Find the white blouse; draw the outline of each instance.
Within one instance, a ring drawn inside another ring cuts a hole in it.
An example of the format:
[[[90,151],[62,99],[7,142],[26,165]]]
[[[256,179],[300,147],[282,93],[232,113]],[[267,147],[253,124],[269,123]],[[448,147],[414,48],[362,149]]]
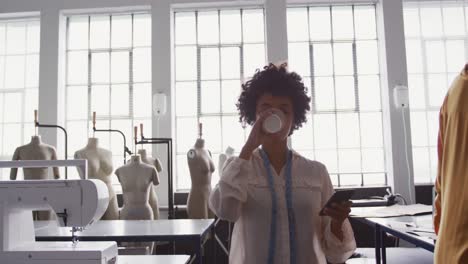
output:
[[[235,223],[231,243],[229,263],[234,264],[267,264],[268,250],[270,236],[271,208],[271,195],[268,183],[267,173],[258,149],[253,152],[249,161],[236,157],[232,157],[227,161],[218,184],[210,194],[210,207],[218,217]],[[319,212],[334,191],[331,181],[325,166],[317,161],[312,161],[305,158],[293,151],[292,166],[292,193],[293,209],[296,221],[296,254],[297,264],[313,263],[318,264],[326,264],[327,260],[332,263],[344,263],[352,254],[356,248],[354,236],[350,223],[346,219],[342,227],[344,237],[342,242],[331,232],[330,227],[331,218],[327,216],[319,216]],[[288,213],[285,192],[286,165],[278,176],[275,170],[271,167],[276,192],[278,210],[276,247],[274,251],[274,259],[276,264],[288,264],[290,260]]]

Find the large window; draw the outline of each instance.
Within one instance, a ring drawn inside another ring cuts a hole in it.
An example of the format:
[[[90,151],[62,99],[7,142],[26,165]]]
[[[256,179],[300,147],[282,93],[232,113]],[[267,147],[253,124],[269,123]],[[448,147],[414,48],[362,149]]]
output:
[[[12,20],[4,21],[0,20],[0,155],[2,160],[10,160],[16,148],[30,141],[30,137],[34,134],[34,109],[37,109],[38,104],[39,52],[40,41],[39,30],[39,19],[22,20]],[[5,180],[9,178],[9,169],[4,169],[0,171],[0,180]]]
[[[298,72],[303,78],[312,98],[311,111],[306,124],[292,135],[292,147],[307,157],[326,164],[334,185],[339,186],[382,185],[387,183],[383,142],[382,123],[382,114],[375,9],[375,5],[353,5],[349,6],[290,7],[287,11],[287,24],[289,49],[288,53],[290,70]]]
[[[446,93],[455,76],[460,73],[468,57],[467,51],[468,45],[467,24],[468,7],[461,1],[435,1],[433,2],[424,2],[406,3],[404,7],[404,20],[406,40],[406,49],[408,73],[408,83],[410,99],[412,140],[413,148],[413,159],[415,178],[415,183],[433,183],[436,177],[437,169],[437,142],[439,111]]]
[[[206,148],[211,151],[213,160],[217,167],[219,155],[229,146],[233,147],[236,151],[240,151],[248,132],[240,125],[235,104],[240,93],[241,84],[255,73],[255,69],[264,67],[266,61],[265,54],[265,44],[264,13],[263,9],[235,9],[231,10],[196,11],[192,12],[176,12],[174,24],[175,36],[175,66],[176,148],[177,152],[176,169],[177,174],[176,189],[189,189],[191,184],[186,153],[192,147],[197,139],[198,123],[203,123],[203,137],[206,142]],[[213,176],[213,183],[218,182],[218,167]]]
[[[151,136],[151,46],[151,18],[149,14],[143,13],[133,13],[135,14],[89,15],[71,16],[67,18],[67,43],[66,54],[67,60],[66,83],[66,124],[69,134],[69,155],[86,146],[87,138],[93,136],[91,119],[93,111],[97,113],[97,129],[119,129],[127,136],[127,144],[129,148],[133,145],[133,127],[143,123],[145,127],[145,135]],[[98,132],[94,135],[100,139],[101,147],[111,150],[114,158],[114,168],[123,165],[123,140],[121,134]],[[149,147],[147,153],[152,154]]]

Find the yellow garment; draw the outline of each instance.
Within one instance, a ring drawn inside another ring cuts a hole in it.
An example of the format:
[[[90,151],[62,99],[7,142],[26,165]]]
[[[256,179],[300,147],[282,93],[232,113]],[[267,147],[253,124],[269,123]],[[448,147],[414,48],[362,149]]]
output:
[[[438,237],[436,244],[435,255],[435,264],[468,264],[468,73],[466,70],[457,77],[453,83],[446,96],[440,112],[438,152],[439,156],[438,165],[438,173],[436,181],[436,190],[438,194],[435,203],[435,211],[434,224]]]

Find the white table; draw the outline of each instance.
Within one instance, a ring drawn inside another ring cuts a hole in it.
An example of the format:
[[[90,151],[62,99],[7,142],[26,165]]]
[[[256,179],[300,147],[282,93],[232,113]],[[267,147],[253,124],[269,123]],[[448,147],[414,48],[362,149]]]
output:
[[[196,219],[174,219],[172,220],[105,220],[96,222],[85,230],[81,232],[76,233],[80,241],[105,241],[128,242],[147,242],[166,241],[170,242],[181,241],[189,241],[194,245],[195,251],[192,257],[197,259],[197,263],[202,263],[202,255],[203,247],[210,234],[213,230],[214,219],[194,220]],[[72,237],[69,227],[58,227],[55,221],[35,221],[36,241],[71,241]]]
[[[117,257],[117,261],[116,264],[185,264],[189,262],[190,256],[186,255],[167,255],[145,256],[123,256],[121,255]]]

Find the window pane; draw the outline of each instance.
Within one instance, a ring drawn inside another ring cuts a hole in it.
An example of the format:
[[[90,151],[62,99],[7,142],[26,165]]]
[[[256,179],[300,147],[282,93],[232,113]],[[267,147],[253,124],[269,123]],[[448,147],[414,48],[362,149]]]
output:
[[[331,38],[330,12],[330,7],[312,7],[314,8],[309,8],[310,38],[312,41],[317,40],[330,40]]]
[[[111,55],[111,82],[116,83],[128,83],[129,81],[129,54],[126,50],[125,52],[112,52]]]
[[[219,73],[219,49],[217,48],[202,48],[200,52],[201,52],[201,79],[204,80],[209,80],[218,79],[220,78]]]
[[[223,47],[225,48],[221,48],[221,77],[224,79],[238,79],[240,76],[240,48],[236,47]]]
[[[69,50],[76,49],[88,49],[88,37],[89,39],[88,29],[89,23],[88,25],[89,16],[78,16],[74,17],[68,17],[68,42],[67,47]]]
[[[175,55],[176,63],[175,61],[176,73],[176,80],[180,81],[183,80],[197,80],[197,54],[196,47],[189,46],[191,47],[175,47]]]
[[[206,143],[206,148],[211,151],[214,152],[221,152],[221,134],[219,133],[219,129],[221,125],[221,122],[220,117],[203,117],[199,119],[201,120],[200,121],[203,125],[203,138],[205,139]]]
[[[367,148],[379,148],[383,147],[383,132],[382,125],[383,127],[382,118],[382,113],[360,113],[360,122],[361,142],[361,146]]]
[[[152,97],[151,84],[135,84],[133,88],[133,109],[134,117],[151,117],[152,105]]]
[[[112,30],[111,35],[112,36],[111,43],[111,48],[131,47],[132,27],[132,19],[131,15],[115,15],[111,17],[112,24],[111,27]]]
[[[244,137],[244,130],[241,125],[237,116],[223,116],[222,119],[222,126],[223,144],[222,149],[225,150],[229,146],[233,148],[238,151],[241,150],[245,142]]]
[[[365,172],[382,172],[385,170],[384,167],[384,154],[383,149],[364,149],[361,151],[362,155],[362,166],[363,166],[362,170]]]
[[[195,140],[198,135],[198,127],[196,118],[177,118],[176,120],[177,130],[176,128],[177,134],[177,139],[176,143],[177,147],[177,152],[187,152],[195,144]]]
[[[220,113],[220,85],[219,81],[202,81],[201,84],[201,110],[203,114],[216,113]]]
[[[90,21],[90,49],[105,48],[109,48],[110,42],[110,16],[91,16]]]
[[[176,116],[197,116],[197,87],[195,82],[176,82],[176,98],[175,96],[176,103]]]
[[[462,40],[449,40],[444,44],[446,44],[447,64],[447,70],[448,72],[452,72],[459,73],[463,68],[466,61],[465,59],[466,57],[464,41]]]
[[[343,186],[360,186],[362,181],[361,178],[361,174],[344,174],[340,175],[340,185]]]
[[[134,82],[149,82],[152,80],[151,75],[152,66],[151,61],[151,49],[149,48],[137,48],[139,49],[134,49],[133,56],[133,76]]]
[[[377,30],[376,31],[375,6],[354,6],[354,13],[355,35],[356,39],[375,39]]]
[[[198,36],[198,43],[203,44],[214,44],[219,43],[219,23],[218,19],[219,19],[217,11],[208,11],[204,12],[198,12],[198,26],[197,30]]]
[[[426,44],[426,49],[427,71],[430,73],[438,73],[445,72],[445,62],[444,45],[442,41],[427,41]]]
[[[220,28],[221,38],[221,43],[240,43],[242,38],[241,37],[241,16],[239,10],[221,10],[220,13],[220,22],[221,30]]]
[[[338,167],[337,154],[336,150],[316,150],[315,153],[316,160],[324,164],[330,174],[333,173],[337,173],[338,171]]]
[[[177,187],[180,189],[190,189],[191,187],[191,181],[190,174],[188,166],[187,157],[188,156],[184,153],[185,154],[177,155]]]
[[[3,116],[5,115],[6,111],[4,108],[4,94],[2,93],[0,93],[0,132],[2,129],[1,125],[3,122]],[[0,154],[1,152],[1,146],[0,148]]]
[[[75,151],[80,149],[84,147],[87,143],[88,134],[87,121],[70,121],[68,122],[67,123],[68,139],[69,145],[69,149]],[[73,155],[73,153],[69,151],[69,155]]]
[[[307,28],[308,22],[308,16],[306,8],[289,8],[287,12],[287,29],[288,41],[292,42],[293,41],[306,41],[309,39],[308,26]]]
[[[39,83],[39,55],[28,55],[26,58],[26,84],[25,82],[26,87],[38,87]]]
[[[414,175],[414,179],[415,183],[426,183],[430,181],[430,169],[429,156],[428,149],[426,148],[414,148],[413,146],[413,161]]]
[[[450,7],[445,7],[441,10],[443,11],[443,16],[444,32],[446,36],[461,36],[465,35],[464,18],[463,8],[459,5]]]
[[[21,111],[18,107],[23,105],[23,102],[21,93],[5,93],[4,96],[4,109],[9,113],[4,115],[4,122],[21,122]],[[16,132],[20,132],[19,130]],[[6,137],[6,132],[5,135]]]
[[[108,116],[109,114],[109,103],[110,99],[109,86],[105,85],[96,85],[92,87],[91,92],[91,112],[96,112],[97,116]]]
[[[333,39],[353,39],[353,21],[352,8],[348,6],[333,6],[332,9]]]
[[[88,119],[88,86],[70,86],[67,90],[67,120],[80,119]]]
[[[425,181],[428,182],[434,183],[437,176],[438,159],[437,148],[435,147],[433,148],[429,148],[430,161],[430,165],[431,175],[430,173],[431,178]]]
[[[335,116],[331,114],[316,114],[313,119],[315,143],[316,149],[325,149],[336,148],[336,129]]]
[[[354,82],[354,78],[352,77],[336,77],[335,79],[336,101],[336,108],[339,109],[354,109],[355,107],[355,99]]]
[[[296,72],[302,76],[310,76],[310,66],[309,47],[309,43],[289,43],[288,60],[288,65],[291,71]]]
[[[38,21],[30,21],[29,23],[28,21],[27,32],[27,40],[26,46],[27,44],[26,51],[29,53],[37,53],[39,52],[40,40],[40,22]]]
[[[254,9],[250,10],[243,10],[242,21],[243,19],[243,39],[245,43],[260,42],[264,42],[264,17],[262,9]]]
[[[317,111],[331,110],[335,109],[335,94],[334,89],[333,78],[331,77],[319,77],[315,78],[315,102]]]
[[[359,98],[359,106],[360,110],[380,111],[382,107],[381,106],[380,81],[378,75],[370,75],[366,76],[358,76]]]
[[[26,23],[24,22],[10,22],[12,23],[7,23],[6,32],[6,53],[9,54],[24,54],[26,50]]]
[[[358,114],[354,113],[348,113],[344,114],[338,114],[337,117],[338,144],[338,148],[358,148],[360,144],[359,123]]]
[[[429,146],[437,146],[438,139],[439,123],[439,111],[428,111],[427,115],[428,121],[428,134]]]
[[[250,77],[254,75],[256,69],[262,69],[265,64],[265,49],[264,44],[254,44],[252,45],[244,45],[244,73],[245,77]]]
[[[313,126],[310,114],[309,116],[308,114],[307,118],[308,118],[308,122],[304,123],[302,127],[298,130],[294,131],[294,133],[292,137],[292,142],[295,150],[296,149],[303,149],[312,150],[314,147]]]
[[[67,60],[68,64],[67,71],[67,80],[68,84],[87,84],[88,80],[88,53],[85,51],[81,51],[77,52],[68,52],[68,56]]]
[[[360,41],[356,43],[357,63],[357,70],[358,74],[378,74],[379,72],[378,50],[377,45],[377,41]]]
[[[380,173],[374,173],[370,174],[364,174],[364,185],[384,185],[386,184],[385,175],[386,174]]]
[[[409,101],[410,105],[410,107],[413,109],[417,108],[422,109],[420,108],[425,108],[426,104],[425,96],[424,81],[423,76],[421,75],[416,75],[412,74],[408,76]]]
[[[422,73],[423,71],[423,62],[421,50],[421,42],[418,40],[406,40],[406,49],[407,67],[408,73]]]
[[[134,14],[133,21],[133,47],[150,46],[151,44],[151,19],[151,15],[147,14]]]
[[[441,10],[438,6],[434,6],[428,7],[430,6],[426,7],[422,7],[420,10],[420,14],[422,31],[423,36],[428,37],[440,36],[443,32],[442,29],[442,25]]]
[[[15,55],[13,56],[6,56],[5,73],[5,88],[7,89],[16,88],[20,88],[24,87],[25,83],[25,56],[19,55]]]
[[[6,43],[2,38],[2,41],[0,41],[0,55],[4,55],[6,51]],[[6,23],[0,23],[0,36],[4,37],[6,32]]]
[[[315,76],[333,76],[333,61],[332,48],[330,44],[313,44],[313,60],[314,66],[313,70]],[[308,61],[308,56],[305,56],[309,53],[305,53],[301,56]]]
[[[109,53],[105,52],[101,52],[97,53],[92,53],[91,62],[92,62],[91,67],[91,79],[92,83],[108,83],[109,81],[109,64],[110,62],[109,57]]]
[[[427,146],[428,142],[428,135],[427,124],[426,113],[424,112],[411,112],[410,121],[411,119],[411,136],[413,148],[414,151],[414,146]]]
[[[128,84],[123,84],[125,85],[112,85],[111,98],[111,114],[114,116],[128,116],[129,114],[129,100],[130,96],[129,92],[129,88]]]
[[[413,8],[405,7],[403,11],[404,11],[403,16],[404,14],[404,25],[405,35],[408,36],[418,36],[421,34],[420,33],[419,12],[417,8]]]
[[[444,74],[430,74],[429,73],[427,82],[428,86],[429,100],[429,106],[440,107],[442,104],[447,91],[447,84],[446,75]]]
[[[195,12],[177,12],[175,15],[175,44],[196,44],[196,28]]]
[[[353,173],[360,172],[361,170],[361,154],[359,149],[349,149],[344,150],[339,150],[338,153],[339,169],[341,173]]]
[[[3,74],[5,70],[5,57],[0,55],[0,90],[4,88],[3,86],[4,84],[4,74]]]
[[[338,75],[352,75],[353,73],[353,57],[352,44],[350,43],[336,43],[333,45],[334,51],[334,64],[335,74]]]
[[[133,148],[133,140],[129,140],[129,135],[133,139],[134,137],[133,133],[133,129],[131,120],[127,120],[123,119],[125,120],[113,120],[111,121],[111,125],[112,129],[116,129],[122,131],[123,134],[127,136],[127,147],[132,148]],[[111,133],[111,138],[110,136],[111,144],[111,148],[110,150],[112,151],[113,155],[123,155],[124,146],[123,141],[123,137],[118,133]],[[121,165],[123,165],[123,157],[120,162]],[[134,125],[138,126],[138,124]]]
[[[21,125],[19,124],[4,124],[3,139],[3,155],[7,155],[10,156],[14,153],[15,149],[21,145],[22,145],[22,140]]]
[[[222,81],[221,86],[222,84],[222,105],[221,103],[223,113],[237,113],[237,109],[236,104],[238,100],[241,90],[241,85],[240,80],[232,80],[228,81]]]
[[[39,102],[38,95],[38,89],[26,89],[24,95],[24,122],[28,122],[33,125],[34,119],[34,110],[38,109],[38,100]],[[16,109],[18,109],[20,105],[16,105]],[[21,120],[16,120],[19,121]]]

